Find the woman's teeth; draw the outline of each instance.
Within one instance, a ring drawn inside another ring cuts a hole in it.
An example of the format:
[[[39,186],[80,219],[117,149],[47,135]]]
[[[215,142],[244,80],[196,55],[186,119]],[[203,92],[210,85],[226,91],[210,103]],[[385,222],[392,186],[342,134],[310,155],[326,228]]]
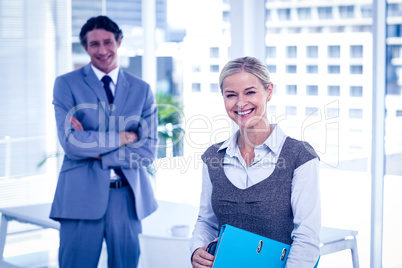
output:
[[[250,109],[250,110],[242,112],[238,111],[240,112],[236,112],[240,115],[244,115],[248,114],[252,112],[252,109]]]

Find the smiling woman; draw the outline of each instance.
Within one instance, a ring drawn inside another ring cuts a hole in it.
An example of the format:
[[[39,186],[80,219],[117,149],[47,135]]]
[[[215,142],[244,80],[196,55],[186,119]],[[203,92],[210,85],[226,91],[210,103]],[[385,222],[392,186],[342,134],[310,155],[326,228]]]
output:
[[[193,253],[192,260],[193,267],[212,267],[215,257],[206,251],[209,243],[217,238],[223,225],[228,224],[253,233],[291,245],[289,256],[286,264],[288,268],[295,267],[314,267],[319,257],[320,230],[321,226],[320,195],[318,180],[319,160],[313,148],[307,143],[286,136],[279,126],[270,124],[267,118],[267,104],[271,98],[273,89],[268,70],[262,62],[252,57],[243,57],[228,62],[221,72],[219,80],[227,114],[239,127],[238,131],[224,142],[212,145],[202,156],[204,164],[202,190],[199,215],[190,245]]]

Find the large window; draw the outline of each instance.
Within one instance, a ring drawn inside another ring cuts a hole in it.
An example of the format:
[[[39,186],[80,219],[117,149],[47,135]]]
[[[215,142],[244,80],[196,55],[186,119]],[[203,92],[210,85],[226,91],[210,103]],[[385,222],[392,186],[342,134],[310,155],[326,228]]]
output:
[[[265,51],[261,50],[275,86],[274,98],[268,103],[268,112],[290,136],[309,141],[320,155],[323,226],[358,230],[358,247],[361,267],[370,267],[370,246],[371,166],[377,163],[370,163],[372,123],[373,72],[373,15],[377,10],[372,7],[371,1],[291,1],[267,0],[264,6],[266,27],[259,35],[264,36]],[[108,14],[123,28],[124,39],[119,52],[119,62],[122,68],[140,77],[148,70],[142,69],[142,60],[149,47],[144,47],[144,26],[142,0],[71,0],[71,12],[66,10],[68,1],[44,0],[40,1],[0,0],[0,57],[3,88],[0,92],[4,112],[0,113],[0,206],[7,206],[51,201],[58,172],[58,160],[63,154],[58,145],[53,123],[52,88],[55,76],[85,65],[89,61],[76,36],[83,24],[91,15]],[[230,8],[238,1],[192,1],[190,6],[186,0],[156,0],[156,9],[155,54],[157,65],[150,71],[155,73],[155,92],[167,92],[184,105],[186,135],[182,144],[183,159],[192,161],[190,167],[183,172],[177,168],[159,168],[155,181],[157,198],[198,205],[200,190],[200,167],[199,156],[209,144],[223,140],[229,136],[233,127],[226,116],[218,83],[219,71],[232,55],[228,46],[235,46],[231,34],[243,36],[239,29],[230,24],[236,9]],[[399,191],[402,187],[402,129],[402,95],[402,5],[399,0],[387,1],[386,54],[384,58],[386,73],[386,123],[385,151],[383,268],[400,267],[402,263],[396,251],[402,239],[399,224],[402,220],[397,212],[402,201]],[[321,256],[320,267],[351,267],[349,252],[344,252],[333,256]],[[179,10],[186,6],[186,16]],[[176,147],[165,155],[173,155]]]
[[[277,12],[278,18],[281,20],[290,20],[291,16],[291,14],[290,9],[278,9]]]
[[[350,86],[350,96],[353,97],[362,97],[363,95],[363,87],[361,86]]]
[[[340,66],[338,65],[328,65],[328,74],[340,74]]]
[[[340,46],[338,45],[334,46],[328,46],[328,57],[331,58],[340,58]]]
[[[307,65],[306,68],[306,73],[314,74],[318,73],[318,65]]]
[[[311,96],[317,96],[318,94],[318,86],[316,85],[307,85],[306,88],[306,95]]]
[[[351,45],[350,48],[350,57],[353,58],[362,58],[363,56],[363,45]]]
[[[295,46],[287,46],[286,48],[286,52],[287,58],[297,58],[297,47]]]
[[[71,63],[71,48],[70,37],[56,35],[56,30],[69,32],[65,26],[71,19],[59,13],[56,21],[56,15],[55,0],[46,0],[35,2],[18,0],[14,1],[2,0],[0,4],[0,63],[0,78],[3,88],[0,92],[2,103],[0,118],[0,188],[0,207],[21,205],[38,202],[51,202],[58,170],[58,158],[59,154],[51,103],[53,83],[56,75],[69,70]]]
[[[340,96],[340,86],[335,85],[332,85],[328,86],[328,96]]]
[[[297,107],[295,106],[286,106],[285,109],[286,115],[294,116],[297,115]]]
[[[289,95],[297,95],[297,85],[286,85],[286,94]]]
[[[318,7],[318,15],[320,19],[329,19],[333,18],[332,7]]]
[[[363,72],[363,66],[361,65],[351,65],[350,68],[350,73],[353,74],[362,74]]]
[[[307,58],[317,58],[318,56],[318,46],[307,46],[306,49]]]
[[[301,20],[306,20],[311,19],[312,15],[311,14],[311,8],[298,8],[297,10],[298,18]]]
[[[388,17],[401,17],[402,15],[402,3],[391,3],[389,4],[388,5],[387,12]]]
[[[387,112],[385,119],[385,165],[384,192],[384,232],[383,255],[383,267],[401,266],[402,263],[399,257],[394,257],[397,246],[402,238],[402,233],[397,231],[397,222],[401,220],[401,216],[392,213],[392,207],[396,204],[402,204],[402,197],[399,190],[402,185],[402,169],[400,163],[402,163],[402,135],[400,130],[396,126],[402,124],[402,104],[401,100],[402,76],[402,60],[402,29],[400,21],[402,17],[402,3],[399,1],[387,1],[387,21],[386,64],[386,85],[385,108]]]
[[[339,14],[341,18],[353,18],[354,16],[354,6],[339,6]]]
[[[278,66],[275,76],[280,82],[293,83],[298,87],[296,98],[280,91],[274,100],[279,116],[284,110],[288,117],[278,123],[293,137],[297,137],[307,140],[316,150],[320,156],[322,181],[323,226],[339,226],[360,231],[358,238],[360,261],[360,267],[370,267],[370,240],[371,178],[370,163],[372,123],[373,81],[373,54],[376,50],[373,46],[373,13],[379,10],[372,7],[371,1],[361,1],[354,3],[346,1],[320,1],[316,2],[295,0],[290,2],[276,1],[266,5],[266,9],[287,8],[291,9],[291,19],[285,24],[273,16],[267,27],[280,28],[275,32],[266,32],[266,46],[276,46],[278,51],[275,62]],[[389,126],[395,126],[402,116],[396,116],[402,109],[400,105],[401,88],[400,39],[402,29],[398,12],[397,1],[390,1],[387,10],[397,17],[387,17],[387,52],[397,56],[387,56],[387,93],[395,98],[387,98],[387,116],[391,117]],[[350,255],[340,254],[341,258],[322,256],[320,262],[321,267],[351,267]],[[297,58],[288,58],[286,47],[297,46]],[[392,144],[398,143],[401,138],[394,127],[390,135],[394,136]],[[296,73],[288,73],[286,66],[297,65]],[[351,189],[358,189],[363,198],[356,200],[355,195],[356,191]],[[295,107],[297,113],[290,117],[291,111],[287,107]],[[299,27],[299,33],[292,33],[287,29]],[[395,260],[394,265],[402,263]]]
[[[276,73],[277,71],[276,65],[267,65],[267,68],[270,73]]]
[[[372,16],[372,6],[370,5],[362,5],[360,8],[361,12],[361,16],[364,18],[371,18]]]
[[[295,65],[287,65],[286,68],[286,73],[296,73],[297,71],[297,66]]]
[[[349,118],[359,119],[363,118],[363,110],[361,109],[349,109]]]
[[[266,54],[267,58],[276,58],[276,47],[268,46],[267,46],[266,50]]]

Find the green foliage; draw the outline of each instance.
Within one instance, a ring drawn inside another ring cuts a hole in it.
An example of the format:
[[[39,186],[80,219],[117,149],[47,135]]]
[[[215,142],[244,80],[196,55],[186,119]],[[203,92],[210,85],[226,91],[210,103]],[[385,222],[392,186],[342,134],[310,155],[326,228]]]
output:
[[[161,93],[156,93],[156,100],[158,107],[158,134],[159,138],[164,140],[171,139],[173,143],[177,143],[181,139],[184,134],[184,129],[181,128],[180,124],[182,123],[183,113],[183,108],[179,102],[175,101],[172,95]]]

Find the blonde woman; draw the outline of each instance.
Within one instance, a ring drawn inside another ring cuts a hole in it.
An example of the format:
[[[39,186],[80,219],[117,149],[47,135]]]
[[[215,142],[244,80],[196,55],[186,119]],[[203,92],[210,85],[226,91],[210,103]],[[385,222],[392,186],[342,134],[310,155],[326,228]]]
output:
[[[215,257],[206,251],[207,245],[218,237],[220,228],[224,224],[229,224],[266,237],[291,245],[286,267],[291,268],[313,268],[319,257],[321,217],[319,182],[319,159],[313,148],[307,143],[293,139],[285,135],[278,125],[269,124],[267,117],[267,105],[272,96],[273,88],[267,68],[261,61],[252,57],[243,57],[228,62],[221,72],[219,81],[226,111],[229,117],[238,125],[239,129],[234,135],[224,142],[213,145],[205,151],[202,157],[204,164],[202,190],[199,215],[190,244],[192,255],[192,264],[194,268],[211,267]]]

